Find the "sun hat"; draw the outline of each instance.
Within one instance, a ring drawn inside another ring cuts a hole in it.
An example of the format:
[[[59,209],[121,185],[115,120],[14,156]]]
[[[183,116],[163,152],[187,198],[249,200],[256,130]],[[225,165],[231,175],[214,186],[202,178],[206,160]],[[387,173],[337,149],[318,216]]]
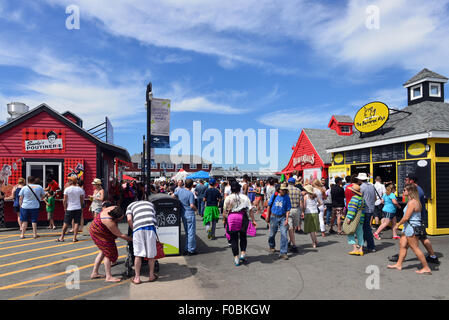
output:
[[[284,183],[282,184],[281,185],[280,190],[288,190],[288,185]]]
[[[349,189],[355,193],[361,196],[362,195],[360,191],[361,189],[359,185],[358,184],[354,184],[350,187],[347,188]]]
[[[312,194],[314,193],[313,188],[311,185],[308,185],[304,186],[304,188],[307,192]]]
[[[357,177],[356,178],[360,180],[364,181],[368,180],[368,177],[366,173],[359,173]]]
[[[102,183],[100,179],[96,178],[95,178],[92,183],[94,185],[101,185]]]

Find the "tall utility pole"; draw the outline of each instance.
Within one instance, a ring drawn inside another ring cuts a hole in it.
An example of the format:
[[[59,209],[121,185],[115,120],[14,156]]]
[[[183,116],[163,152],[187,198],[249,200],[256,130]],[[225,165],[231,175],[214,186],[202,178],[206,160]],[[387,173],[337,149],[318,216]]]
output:
[[[151,191],[150,192],[151,170],[151,110],[152,88],[152,84],[150,81],[147,86],[146,93],[147,118],[147,141],[146,146],[147,164],[146,162],[147,167],[146,171],[147,171],[146,177],[147,195],[150,195]]]
[[[145,167],[146,161],[146,150],[145,135],[143,135],[143,149],[141,163],[141,168],[142,180],[144,184],[145,186],[146,184],[146,171]]]

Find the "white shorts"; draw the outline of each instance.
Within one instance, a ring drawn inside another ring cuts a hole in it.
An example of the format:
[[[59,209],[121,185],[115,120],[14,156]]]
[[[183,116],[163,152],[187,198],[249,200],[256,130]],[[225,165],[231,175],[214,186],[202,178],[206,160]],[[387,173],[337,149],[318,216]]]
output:
[[[149,258],[153,258],[157,255],[156,240],[156,233],[151,230],[147,230],[141,229],[133,233],[133,248],[134,256],[138,257]]]

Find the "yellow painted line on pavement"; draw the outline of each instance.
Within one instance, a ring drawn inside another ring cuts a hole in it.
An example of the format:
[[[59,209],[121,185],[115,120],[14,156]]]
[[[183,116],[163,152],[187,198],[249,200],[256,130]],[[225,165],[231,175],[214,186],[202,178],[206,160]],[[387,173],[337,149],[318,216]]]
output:
[[[63,275],[66,275],[71,272],[75,270],[76,269],[71,269],[73,270],[70,270],[50,275],[25,281],[5,286],[1,287],[0,286],[0,290],[6,290],[19,287],[27,284],[45,280]],[[93,263],[80,267],[78,267],[77,270],[82,270],[93,266],[95,264]],[[119,259],[127,257],[125,256],[127,255],[123,255],[118,257]]]
[[[122,281],[112,284],[108,286],[92,290],[76,296],[69,298],[63,299],[66,300],[74,300],[88,295],[102,291],[108,289],[128,283],[132,280],[131,279],[127,279],[127,280]]]
[[[55,253],[42,256],[35,257],[23,260],[11,262],[6,264],[0,265],[0,268],[18,264],[35,260],[42,259],[55,256],[69,253],[84,250],[94,248],[97,246],[95,245],[91,246],[89,246],[81,248],[65,251]]]
[[[76,243],[70,242],[66,243],[62,243],[52,246],[45,247],[34,249],[26,250],[3,255],[0,255],[0,258],[2,258],[20,254],[39,251],[43,250],[48,249],[65,246],[70,245],[75,245]],[[87,239],[83,240],[79,240],[77,243],[81,242],[89,241],[91,239]]]
[[[66,283],[58,282],[56,283],[44,283],[40,284],[28,285],[23,286],[14,288],[12,289],[29,289],[33,288],[46,287],[57,286],[65,284]],[[94,282],[104,281],[106,279],[102,278],[98,278],[98,279],[82,280],[78,281],[81,283]]]
[[[66,283],[57,283],[52,286],[52,287],[34,292],[23,295],[7,299],[10,300],[17,300],[26,298],[31,296],[35,296],[39,294],[52,291],[66,286]],[[27,286],[15,288],[18,289],[22,289],[26,288],[39,287],[53,285],[51,284],[39,284],[41,285]],[[104,281],[104,279],[93,279],[91,280],[78,281],[81,283],[94,282]]]
[[[1,278],[19,273],[38,269],[46,267],[65,262],[78,259],[78,258],[82,258],[98,254],[98,249],[97,251],[86,254],[72,257],[56,261],[41,265],[35,266],[28,268],[17,270],[6,273],[0,274],[0,278]],[[122,248],[127,246],[119,246],[121,247],[117,247],[117,249]]]
[[[55,239],[50,239],[52,240],[47,240],[43,241],[35,242],[24,244],[13,246],[8,247],[4,247],[0,248],[0,250],[4,250],[16,248],[20,247],[36,245],[44,243],[53,242],[55,242]]]
[[[20,235],[20,230],[19,233],[12,235],[0,235],[0,240],[9,238],[14,237],[19,237]],[[38,233],[39,236],[50,235],[56,235],[60,236],[62,234],[60,233]],[[25,234],[25,239],[27,239],[27,237],[33,237],[33,234]],[[66,235],[72,235],[71,233],[69,234],[66,233]]]

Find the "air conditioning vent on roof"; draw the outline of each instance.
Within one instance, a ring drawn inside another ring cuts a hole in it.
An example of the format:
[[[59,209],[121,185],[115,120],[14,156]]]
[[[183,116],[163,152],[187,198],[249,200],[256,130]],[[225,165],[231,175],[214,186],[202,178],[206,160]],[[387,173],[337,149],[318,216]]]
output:
[[[7,119],[8,122],[13,120],[26,113],[29,111],[29,107],[26,104],[18,102],[12,102],[8,104],[7,105],[7,111],[10,116]]]

